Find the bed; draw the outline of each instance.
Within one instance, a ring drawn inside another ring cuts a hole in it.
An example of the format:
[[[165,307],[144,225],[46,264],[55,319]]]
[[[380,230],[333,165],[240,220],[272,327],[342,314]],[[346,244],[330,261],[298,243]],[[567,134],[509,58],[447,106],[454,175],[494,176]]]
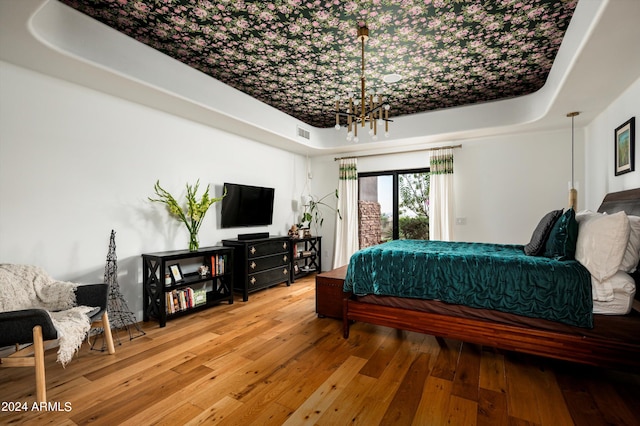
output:
[[[602,224],[623,217],[640,216],[640,188],[607,194],[597,213],[584,212],[577,216],[577,223],[582,233],[565,228],[566,240],[573,238],[575,251],[566,256],[543,256],[537,255],[525,256],[524,265],[518,265],[513,277],[497,272],[505,258],[513,257],[513,251],[523,251],[523,246],[495,245],[500,253],[496,259],[477,258],[472,254],[468,260],[448,256],[441,242],[429,249],[421,248],[402,254],[402,243],[397,247],[365,249],[352,256],[344,283],[343,318],[343,336],[348,339],[351,323],[359,321],[519,352],[610,368],[618,368],[640,371],[640,316],[635,286],[640,282],[636,256],[623,274],[595,256],[585,255],[585,251],[609,247],[608,238],[618,241],[623,232],[631,233],[631,225],[611,231],[606,227],[604,239],[586,239],[596,230],[602,234]],[[427,288],[419,281],[428,273],[434,282],[463,268],[465,261],[473,271],[480,263],[493,262],[487,270],[478,269],[477,275],[486,277],[484,286],[478,287],[480,279],[473,280],[457,277],[457,282],[465,282],[467,286],[460,291]],[[520,286],[511,297],[513,306],[503,306],[491,284],[511,289],[510,279]],[[535,270],[549,266],[557,273],[558,269],[565,269],[563,278],[540,278],[530,274],[527,268]],[[433,261],[444,263],[444,273],[429,271],[423,265]],[[640,255],[640,248],[627,242],[622,249]],[[399,294],[378,285],[385,280]],[[410,277],[419,277],[418,284],[408,285]],[[529,293],[532,287],[541,287],[541,293]],[[618,270],[628,260],[624,252],[624,261],[614,267]],[[482,244],[466,243],[483,251]],[[557,297],[561,299],[547,303],[546,299]],[[569,293],[575,293],[575,299],[565,297]],[[464,248],[466,244],[450,243]],[[576,248],[575,239],[582,238]],[[561,220],[556,217],[552,220],[557,224]],[[424,250],[436,253],[423,254]]]

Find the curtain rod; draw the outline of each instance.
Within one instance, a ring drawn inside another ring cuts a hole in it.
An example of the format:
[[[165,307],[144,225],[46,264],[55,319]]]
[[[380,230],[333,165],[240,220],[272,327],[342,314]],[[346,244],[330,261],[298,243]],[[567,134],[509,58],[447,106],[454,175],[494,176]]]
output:
[[[399,152],[384,153],[374,154],[368,154],[356,156],[339,157],[335,157],[333,161],[338,161],[343,159],[371,157],[389,155],[396,154],[400,154],[408,152],[425,152],[437,150],[442,149],[451,149],[462,148],[461,144],[457,145],[429,148],[424,148]]]

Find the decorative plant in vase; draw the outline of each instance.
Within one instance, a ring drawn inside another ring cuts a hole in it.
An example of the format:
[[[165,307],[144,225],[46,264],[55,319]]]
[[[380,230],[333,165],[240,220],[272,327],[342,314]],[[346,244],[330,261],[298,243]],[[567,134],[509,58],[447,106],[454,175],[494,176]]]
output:
[[[317,198],[313,196],[308,196],[308,201],[304,207],[304,211],[301,217],[299,227],[304,227],[304,225],[309,224],[313,221],[316,234],[318,233],[318,228],[322,226],[324,219],[323,214],[320,207],[324,207],[336,212],[341,220],[342,219],[341,214],[338,208],[335,208],[326,203],[325,200],[332,195],[335,195],[335,198],[338,199],[338,191],[336,188],[335,192],[331,192],[320,198]]]
[[[189,246],[189,251],[197,251],[199,247],[198,233],[201,225],[206,213],[211,205],[223,199],[226,194],[226,191],[221,197],[215,198],[210,198],[208,184],[200,200],[197,200],[197,194],[199,187],[199,179],[194,185],[186,184],[187,193],[186,196],[186,206],[181,206],[173,196],[167,191],[161,187],[158,180],[154,187],[155,192],[158,198],[148,198],[153,202],[160,202],[166,204],[170,214],[185,224],[189,232],[190,237]]]

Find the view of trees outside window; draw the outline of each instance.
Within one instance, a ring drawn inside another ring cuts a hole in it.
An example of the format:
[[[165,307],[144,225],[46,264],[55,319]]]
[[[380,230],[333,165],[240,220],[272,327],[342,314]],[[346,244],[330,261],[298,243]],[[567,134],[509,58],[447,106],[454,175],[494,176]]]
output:
[[[382,241],[384,242],[389,241],[393,239],[393,226],[394,222],[392,213],[382,213],[380,218],[381,230]]]
[[[360,173],[359,179],[360,239],[361,248],[394,239],[428,239],[429,232],[428,221],[428,203],[430,176],[427,169],[398,171],[375,173]]]
[[[429,239],[429,228],[428,207],[430,177],[429,173],[412,173],[398,175],[399,199],[399,239]]]

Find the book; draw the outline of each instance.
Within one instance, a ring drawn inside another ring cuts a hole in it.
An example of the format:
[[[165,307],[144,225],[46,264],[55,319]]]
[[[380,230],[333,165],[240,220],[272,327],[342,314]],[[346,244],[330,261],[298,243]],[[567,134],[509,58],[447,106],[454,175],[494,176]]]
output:
[[[210,262],[211,264],[211,275],[213,276],[217,275],[217,255],[212,255],[211,258]]]
[[[174,313],[173,308],[173,299],[172,294],[171,292],[167,292],[166,294],[165,292],[165,310],[167,314],[171,314]]]
[[[207,292],[205,288],[203,288],[193,291],[194,307],[202,305],[206,303],[207,297],[206,299],[206,294]]]
[[[185,290],[180,290],[178,293],[178,300],[179,308],[182,312],[183,311],[187,309],[187,304],[185,294]]]
[[[226,270],[227,258],[227,254],[216,254],[211,256],[211,272],[212,276],[216,276],[225,274]]]

